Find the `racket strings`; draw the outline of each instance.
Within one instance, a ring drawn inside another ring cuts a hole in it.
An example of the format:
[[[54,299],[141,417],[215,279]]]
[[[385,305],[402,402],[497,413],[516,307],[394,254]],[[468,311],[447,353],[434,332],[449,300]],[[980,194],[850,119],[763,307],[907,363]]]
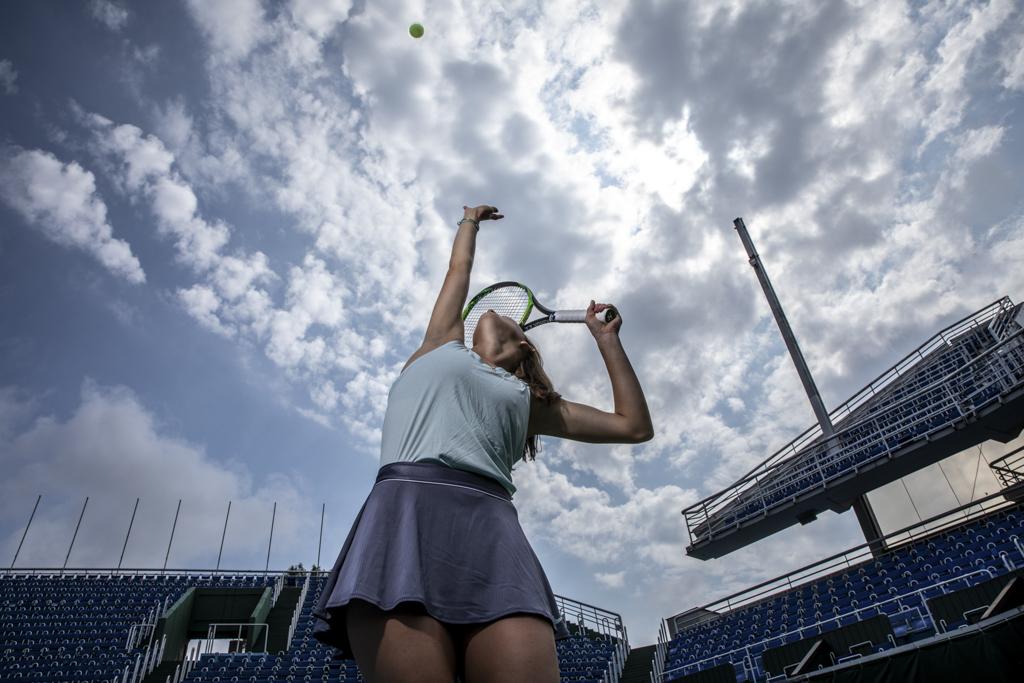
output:
[[[530,297],[528,292],[521,287],[509,285],[494,289],[486,294],[477,301],[468,312],[464,322],[465,327],[466,339],[471,340],[476,326],[481,316],[489,310],[493,310],[497,314],[511,318],[518,323],[522,325],[522,319],[529,306]]]

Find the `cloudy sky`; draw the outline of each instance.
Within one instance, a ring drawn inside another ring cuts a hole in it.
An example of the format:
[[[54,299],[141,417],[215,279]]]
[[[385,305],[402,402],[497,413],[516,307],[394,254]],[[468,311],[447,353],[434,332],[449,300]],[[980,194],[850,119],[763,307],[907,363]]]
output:
[[[660,619],[862,541],[853,514],[831,514],[713,562],[686,558],[681,508],[731,482],[811,424],[814,418],[731,223],[744,216],[829,407],[834,407],[942,327],[1004,295],[1024,299],[1024,124],[1024,9],[1010,0],[975,2],[486,2],[195,0],[140,4],[93,2],[7,2],[0,9],[0,416],[0,545],[9,564],[37,498],[43,495],[17,566],[60,566],[88,496],[70,566],[116,566],[137,497],[140,501],[123,566],[162,567],[178,499],[183,501],[168,566],[213,567],[228,501],[233,504],[222,566],[263,569],[274,501],[277,505],[271,568],[316,561],[321,505],[326,506],[321,563],[330,567],[378,468],[380,427],[390,383],[420,343],[464,205],[497,205],[507,218],[481,225],[471,291],[503,278],[527,282],[542,299],[573,308],[595,298],[621,308],[623,342],[647,395],[657,436],[638,446],[545,441],[537,462],[517,464],[515,505],[556,593],[621,612],[634,645],[654,642]],[[599,354],[585,330],[558,326],[534,333],[553,381],[565,397],[611,410],[612,392]],[[924,471],[876,496],[887,529],[910,521],[904,483],[921,512],[994,487],[976,450],[946,465],[951,485]],[[427,32],[417,41],[407,31],[418,20]]]

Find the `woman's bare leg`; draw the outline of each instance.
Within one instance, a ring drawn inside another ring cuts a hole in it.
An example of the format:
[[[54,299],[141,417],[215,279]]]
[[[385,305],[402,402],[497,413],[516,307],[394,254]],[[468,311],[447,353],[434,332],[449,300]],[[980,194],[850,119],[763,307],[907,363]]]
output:
[[[553,629],[550,621],[537,615],[515,614],[481,625],[467,625],[464,632],[466,683],[558,683],[560,676]]]
[[[427,614],[423,607],[415,603],[401,603],[394,610],[384,611],[366,601],[352,598],[346,610],[346,623],[349,639],[357,665],[365,678],[371,683],[404,683],[408,682],[451,683],[455,680],[457,659],[452,637],[444,625]]]

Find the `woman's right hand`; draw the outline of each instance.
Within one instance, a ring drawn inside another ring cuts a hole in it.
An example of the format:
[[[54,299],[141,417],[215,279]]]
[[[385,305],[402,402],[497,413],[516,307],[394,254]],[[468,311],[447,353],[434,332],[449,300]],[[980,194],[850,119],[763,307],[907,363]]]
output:
[[[609,322],[605,323],[598,319],[596,314],[608,308],[613,307],[609,304],[604,304],[596,303],[592,300],[586,311],[585,322],[593,336],[598,341],[609,336],[617,336],[618,332],[622,325],[622,319],[616,308],[616,317]]]
[[[497,207],[486,205],[482,205],[475,207],[468,207],[464,205],[464,217],[473,219],[478,221],[489,220],[498,220],[504,217],[503,215],[498,213]]]

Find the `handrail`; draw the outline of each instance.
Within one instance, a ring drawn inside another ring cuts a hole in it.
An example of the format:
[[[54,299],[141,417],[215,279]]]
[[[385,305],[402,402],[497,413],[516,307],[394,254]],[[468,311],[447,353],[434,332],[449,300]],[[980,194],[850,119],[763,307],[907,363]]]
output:
[[[1003,487],[1006,488],[1024,481],[1024,445],[990,462],[989,467],[997,474]]]
[[[870,548],[880,540],[884,541],[889,549],[886,554],[898,551],[901,547],[932,538],[954,526],[963,525],[995,511],[1017,507],[1016,503],[1006,500],[1000,491],[940,513],[853,547],[708,603],[671,615],[669,621],[695,609],[718,612],[722,616],[758,602],[762,595],[771,594],[782,588],[795,588],[820,579],[874,557]],[[965,518],[960,517],[961,513],[973,507],[979,508],[975,515]],[[935,528],[928,528],[931,524],[949,517],[949,523]],[[749,593],[770,586],[768,590],[753,595]]]
[[[302,589],[298,598],[295,611],[294,611],[289,629],[286,649],[289,649],[298,623],[299,618],[303,610],[305,600],[310,584],[312,572],[306,574]]]
[[[208,624],[207,636],[205,641],[206,653],[212,653],[213,642],[216,638],[217,627],[222,626],[234,626],[238,627],[238,637],[232,639],[235,640],[245,642],[242,637],[242,627],[251,627],[262,626],[262,633],[264,641],[264,645],[262,650],[245,650],[245,652],[267,652],[267,645],[269,626],[267,622],[218,622]]]
[[[889,408],[895,408],[903,404],[908,404],[931,392],[942,389],[949,393],[948,386],[958,375],[965,374],[973,366],[987,360],[990,355],[1016,339],[1022,333],[1019,331],[998,344],[986,350],[960,367],[932,382],[919,388],[913,393],[901,399],[900,403]],[[862,428],[885,415],[880,412],[857,422],[842,426],[828,441],[836,441],[856,429]],[[942,411],[936,410],[932,413],[908,423],[904,420],[888,427],[887,432],[899,432]],[[795,471],[811,452],[805,450],[794,452],[793,456],[785,464]],[[732,498],[736,500],[750,489],[745,489]],[[777,465],[774,469],[764,471],[773,475],[779,470]],[[824,442],[810,445],[810,448],[821,447]],[[735,488],[745,482],[739,481],[729,488]],[[948,398],[957,402],[951,394]],[[876,433],[883,431],[876,428]],[[881,436],[876,441],[883,440]]]
[[[284,584],[286,576],[283,574],[279,576],[275,582],[273,591],[271,599],[271,608],[275,607],[278,599],[283,589]]]
[[[987,574],[990,579],[995,577],[989,569],[985,568],[969,572],[954,578],[939,582],[880,601],[820,620],[808,626],[804,626],[751,643],[744,646],[697,661],[674,667],[665,671],[665,674],[692,667],[711,660],[746,650],[746,656],[751,657],[751,648],[777,640],[784,644],[786,636],[799,633],[808,628],[818,627],[818,634],[823,633],[820,626],[833,622],[837,622],[841,619],[868,610],[874,610],[882,614],[881,605],[896,601],[902,601],[916,594],[931,590],[947,584],[966,580],[973,576],[980,574]],[[925,597],[921,595],[921,604],[924,608],[934,629],[938,632],[938,625],[927,605]],[[897,613],[919,609],[915,606],[910,606],[905,609],[900,609]]]
[[[986,350],[962,366],[921,388],[891,407],[893,409],[905,403],[909,403],[927,393],[942,389],[948,394],[940,406],[925,414],[917,413],[902,419],[891,425],[880,425],[873,430],[872,439],[864,438],[854,442],[855,448],[848,446],[842,451],[837,451],[832,460],[850,456],[850,451],[866,451],[880,443],[884,445],[889,438],[915,425],[930,419],[955,406],[960,414],[948,423],[952,424],[978,409],[973,407],[965,411],[962,405],[964,399],[953,395],[949,387],[957,376],[966,376],[974,366],[988,360],[995,352],[1024,337],[1024,329],[1015,332],[1002,341]],[[764,510],[770,507],[763,499],[770,492],[754,485],[759,479],[771,477],[777,481],[782,478],[780,467],[784,464],[791,472],[811,473],[806,464],[814,450],[795,451],[784,463],[773,465],[774,469],[759,472],[752,478],[742,479],[713,495],[689,506],[683,510],[690,533],[699,541],[708,539],[714,532],[697,533],[698,528],[732,507],[736,507],[741,500],[753,500],[753,496],[743,497],[756,489],[762,500]],[[851,425],[845,425],[827,440],[838,443],[854,430],[863,428],[873,421],[877,422],[886,416],[884,412],[879,412]],[[887,450],[856,464],[861,466],[885,456]],[[756,510],[742,519],[733,519],[729,526],[734,527],[747,518],[761,513]],[[823,478],[822,482],[848,474],[841,472]],[[1002,386],[1003,372],[993,379]],[[992,363],[975,372],[984,372],[994,367]],[[819,449],[826,444],[822,441],[809,447]],[[718,501],[712,510],[708,510],[708,502]],[[998,397],[991,397],[984,405],[994,402]],[[786,502],[780,500],[772,502],[772,506]],[[1021,382],[1017,382],[1008,388],[1002,387],[1008,391]]]
[[[877,377],[835,409],[828,414],[834,423],[840,421],[843,416],[839,414],[844,408],[863,394],[875,395],[881,388],[888,386],[888,382],[881,384],[876,384],[888,374],[895,372],[893,379],[900,376],[899,369],[905,370],[916,365],[916,362],[903,366],[908,360],[915,357],[920,360],[942,345],[948,345],[945,335],[952,330],[957,329],[957,336],[1012,308],[1013,304],[1009,297],[1005,296],[954,323],[936,334],[901,360]],[[769,461],[778,457],[792,445],[803,440],[814,431],[813,439],[821,435],[820,425],[813,425],[793,440],[778,450],[737,480],[734,486],[748,479],[756,472],[764,467]],[[693,507],[709,501],[717,496],[713,495],[695,503]],[[963,325],[968,320],[975,324]],[[927,348],[927,352],[922,355],[921,350]],[[935,343],[941,339],[942,344]],[[960,327],[964,328],[961,332]]]

